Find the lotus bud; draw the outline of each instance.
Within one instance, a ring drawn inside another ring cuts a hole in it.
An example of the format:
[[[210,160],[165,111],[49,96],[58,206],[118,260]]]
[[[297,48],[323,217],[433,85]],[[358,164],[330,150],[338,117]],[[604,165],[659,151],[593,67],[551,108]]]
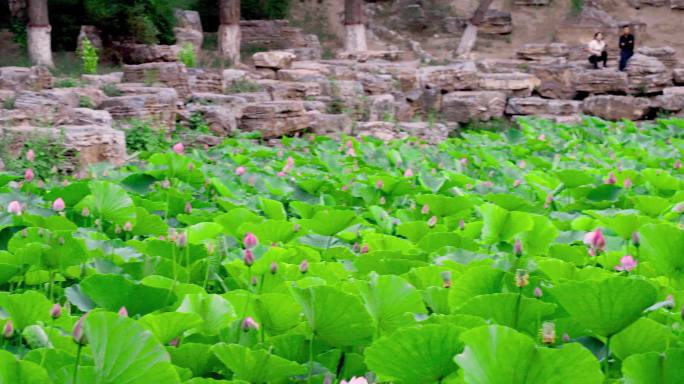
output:
[[[526,161],[524,160],[518,160],[517,165],[518,167],[522,169],[526,168]]]
[[[516,240],[513,247],[515,256],[518,257],[522,256],[523,252],[523,247],[522,243],[520,239],[516,239]]]
[[[173,144],[172,150],[177,154],[182,155],[184,152],[184,148],[185,150],[184,144],[180,142],[174,145]]]
[[[384,181],[381,179],[380,179],[376,181],[375,186],[376,189],[382,189],[384,186]]]
[[[542,325],[542,342],[545,344],[554,344],[555,342],[556,337],[555,328],[555,324],[552,322],[544,322]]]
[[[465,229],[465,222],[462,218],[460,221],[459,219],[459,230],[464,231]]]
[[[300,272],[303,274],[307,273],[309,268],[309,264],[307,260],[305,259],[300,263],[299,268]]]
[[[529,284],[529,275],[527,271],[525,270],[519,269],[516,271],[515,278],[516,287],[523,288]]]
[[[585,245],[590,246],[593,250],[598,251],[603,251],[606,245],[606,240],[600,228],[592,232],[589,232],[585,235],[584,240]]]
[[[64,210],[65,208],[65,203],[63,199],[62,198],[57,198],[53,203],[52,205],[52,209],[57,212],[60,212]]]
[[[366,244],[365,244],[361,247],[360,252],[360,253],[364,254],[369,252],[369,246]]]
[[[605,182],[605,184],[609,185],[613,185],[617,182],[615,174],[612,172],[610,172],[608,177]]]
[[[54,319],[61,317],[62,312],[62,308],[59,304],[55,303],[52,307],[50,311],[50,317]]]
[[[170,181],[168,179],[164,179],[160,184],[162,189],[169,189],[170,187]]]
[[[520,179],[516,179],[513,184],[513,188],[517,188],[518,187],[522,184],[522,180]]]
[[[570,337],[568,333],[563,333],[562,339],[564,343],[566,343],[570,342]]]
[[[684,204],[680,203],[678,203],[673,207],[672,211],[676,213],[680,213],[684,212]]]
[[[534,290],[533,293],[536,298],[541,298],[543,294],[543,293],[541,288],[537,286]]]
[[[13,323],[11,319],[8,319],[3,329],[3,336],[8,339],[10,339],[14,334],[14,328]]]
[[[626,189],[631,189],[632,185],[632,180],[629,178],[625,178],[625,180],[623,182],[623,187]]]
[[[300,225],[297,223],[296,222],[293,226],[293,230],[295,233],[300,231]]]
[[[249,232],[244,236],[243,240],[243,244],[246,249],[250,249],[255,247],[258,243],[258,239],[257,238],[253,233]]]
[[[466,190],[471,190],[473,187],[471,183],[467,183],[465,186]]]
[[[184,212],[189,215],[190,214],[192,213],[192,206],[190,202],[186,202],[184,208]]]
[[[677,170],[681,168],[682,168],[682,163],[680,159],[677,159],[674,163],[673,168]]]
[[[430,212],[430,208],[428,204],[425,204],[421,209],[421,213],[425,215],[426,215]]]
[[[277,262],[272,262],[270,266],[270,272],[273,276],[274,275],[276,274],[278,270],[278,266]]]
[[[33,162],[35,159],[35,152],[31,149],[29,149],[26,154],[26,158],[29,162]]]
[[[333,383],[332,380],[331,376],[326,375],[323,381],[323,384],[331,384]]]
[[[636,268],[636,267],[638,263],[631,255],[626,255],[620,259],[620,264],[615,266],[615,270],[618,271],[624,271],[629,272]]]
[[[33,170],[29,168],[29,169],[26,170],[24,176],[25,181],[29,183],[34,180],[34,174]]]
[[[428,221],[427,223],[429,227],[434,227],[437,223],[438,217],[433,215]]]
[[[82,345],[86,343],[83,323],[88,314],[89,313],[87,313],[78,319],[73,328],[72,333],[72,337],[75,342]]]
[[[546,141],[546,137],[545,134],[541,134],[538,136],[538,140],[544,142],[542,141]]]
[[[283,171],[281,171],[277,173],[278,178],[279,177],[282,177],[286,176],[286,173]]]
[[[27,238],[28,234],[27,230],[25,227],[23,230],[22,228],[21,234],[22,238]]]
[[[194,163],[189,163],[187,167],[188,171],[193,171],[194,169]]]
[[[468,159],[464,157],[459,160],[459,163],[463,166],[467,166],[468,164]]]
[[[256,277],[257,276],[252,276],[251,280],[251,284],[252,286],[256,286],[258,285],[258,281]]]
[[[451,271],[443,271],[442,273],[441,271],[441,276],[443,283],[443,287],[446,288],[450,288],[452,285],[452,276]]]
[[[179,248],[183,248],[187,246],[187,235],[185,232],[181,232],[178,236],[177,241],[176,243]]]
[[[246,249],[244,252],[243,260],[245,265],[248,267],[250,267],[254,264],[255,258],[253,253],[251,249]]]
[[[638,232],[633,232],[631,237],[633,245],[638,248],[640,245],[640,236]]]
[[[206,244],[207,254],[210,255],[214,255],[215,251],[215,243],[211,242]]]
[[[65,180],[62,181],[62,185],[65,187],[69,185],[69,181],[65,179]]]
[[[409,168],[407,169],[406,169],[404,173],[404,177],[409,178],[413,177],[414,175],[413,170]]]
[[[246,332],[247,332],[251,330],[255,330],[255,331],[259,329],[259,326],[257,322],[251,317],[246,317],[243,321],[241,325],[242,330]]]
[[[15,200],[14,201],[10,201],[9,205],[7,207],[7,212],[12,213],[18,216],[21,215],[21,203]]]
[[[248,180],[248,184],[251,186],[254,186],[256,183],[256,178],[254,176],[250,176]]]
[[[124,307],[126,306],[122,306],[119,310],[118,313],[119,316],[124,317],[128,317],[128,313],[126,308]]]
[[[381,196],[379,200],[379,204],[381,205],[385,205],[386,203],[386,198],[383,196]]]
[[[131,222],[128,222],[128,221],[124,224],[123,229],[123,231],[127,232],[131,232],[133,227]]]
[[[667,296],[665,301],[666,305],[665,304],[666,308],[672,309],[674,307],[675,303],[673,295],[672,296],[671,294]]]
[[[356,157],[356,155],[355,151],[353,147],[349,148],[348,147],[347,153],[346,151],[347,156],[352,157]]]
[[[44,186],[44,182],[42,180],[38,180],[36,184],[38,188],[43,188]]]
[[[173,347],[177,347],[179,345],[180,339],[181,338],[177,337],[173,339],[169,342],[169,345]]]
[[[549,208],[553,201],[553,194],[548,194],[546,197],[545,201],[544,208]]]
[[[90,211],[88,207],[87,206],[83,208],[81,214],[84,217],[89,217],[90,215]]]

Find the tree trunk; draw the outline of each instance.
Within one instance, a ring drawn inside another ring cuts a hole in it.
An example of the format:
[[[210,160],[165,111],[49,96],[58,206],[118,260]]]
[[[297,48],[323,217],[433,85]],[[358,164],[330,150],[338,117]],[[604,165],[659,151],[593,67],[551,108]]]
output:
[[[28,44],[29,57],[34,65],[50,67],[54,67],[51,49],[51,27],[49,23],[47,0],[29,0],[28,5],[29,20],[28,35]]]
[[[494,0],[480,0],[480,2],[470,21],[469,21],[463,36],[462,37],[456,52],[457,57],[465,57],[469,55],[475,44],[477,39],[478,27],[484,21],[487,11]]]
[[[345,0],[345,24],[346,32],[345,51],[350,52],[367,51],[366,31],[364,23],[363,0]]]
[[[218,36],[219,44],[219,50],[221,57],[228,60],[233,64],[240,63],[240,42],[241,38],[240,27],[240,0],[219,0],[219,8],[220,24]]]

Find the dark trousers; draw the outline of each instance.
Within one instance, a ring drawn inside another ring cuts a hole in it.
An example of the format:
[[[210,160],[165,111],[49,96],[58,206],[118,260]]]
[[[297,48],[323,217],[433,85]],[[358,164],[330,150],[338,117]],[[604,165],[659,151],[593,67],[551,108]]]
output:
[[[598,63],[603,62],[603,67],[607,66],[607,62],[608,58],[607,53],[606,51],[603,51],[600,56],[598,55],[591,55],[589,58],[589,62],[595,67],[593,68],[598,68]]]
[[[634,55],[632,50],[621,50],[620,55],[619,70],[623,72],[626,68],[630,58]]]

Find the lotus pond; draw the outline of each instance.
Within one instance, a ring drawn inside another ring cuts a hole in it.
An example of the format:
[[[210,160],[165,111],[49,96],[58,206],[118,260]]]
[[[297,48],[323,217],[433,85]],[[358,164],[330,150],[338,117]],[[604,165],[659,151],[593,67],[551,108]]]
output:
[[[642,126],[587,118],[582,126],[555,125],[547,121],[525,120],[508,132],[470,132],[433,147],[409,140],[387,144],[369,139],[283,139],[281,147],[268,147],[249,137],[231,138],[215,149],[197,150],[178,145],[122,167],[95,166],[88,179],[36,174],[0,174],[0,383],[193,383],[429,383],[526,384],[623,382],[641,384],[684,382],[684,336],[681,309],[684,302],[684,171],[681,160],[684,149],[684,120],[670,119]]]

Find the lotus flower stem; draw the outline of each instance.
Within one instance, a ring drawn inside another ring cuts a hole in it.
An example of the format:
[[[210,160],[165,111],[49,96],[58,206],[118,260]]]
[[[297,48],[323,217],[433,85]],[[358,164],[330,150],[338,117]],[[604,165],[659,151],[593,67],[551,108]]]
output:
[[[603,367],[604,375],[606,375],[606,378],[608,378],[610,365],[609,360],[611,352],[610,349],[610,342],[611,336],[607,336],[606,342],[605,347],[606,345],[606,351],[604,359],[602,363]]]
[[[81,355],[81,351],[83,346],[81,343],[78,343],[77,352],[74,368],[73,377],[72,383],[76,384],[77,383],[78,369]]]
[[[313,375],[314,361],[314,350],[313,346],[314,342],[315,334],[316,333],[312,332],[311,337],[309,341],[309,351],[308,372],[308,377],[307,382],[310,383]]]

